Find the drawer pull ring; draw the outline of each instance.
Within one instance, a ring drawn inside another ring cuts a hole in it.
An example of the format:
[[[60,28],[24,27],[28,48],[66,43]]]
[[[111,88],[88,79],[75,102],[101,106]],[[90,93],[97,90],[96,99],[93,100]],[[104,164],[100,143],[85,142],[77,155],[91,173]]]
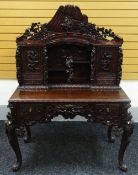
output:
[[[32,107],[30,107],[29,110],[30,114],[32,111]]]
[[[110,109],[108,107],[107,110],[108,114],[110,111]]]

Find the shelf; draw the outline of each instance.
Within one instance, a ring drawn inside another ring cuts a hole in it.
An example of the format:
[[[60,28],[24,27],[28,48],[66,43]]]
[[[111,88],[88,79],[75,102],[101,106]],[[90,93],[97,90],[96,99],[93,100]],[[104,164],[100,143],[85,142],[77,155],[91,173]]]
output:
[[[90,61],[82,60],[76,60],[78,61],[73,61],[73,63],[78,64],[90,64]]]
[[[54,68],[52,69],[53,68],[49,69],[48,68],[48,72],[66,72],[66,69],[64,68]]]

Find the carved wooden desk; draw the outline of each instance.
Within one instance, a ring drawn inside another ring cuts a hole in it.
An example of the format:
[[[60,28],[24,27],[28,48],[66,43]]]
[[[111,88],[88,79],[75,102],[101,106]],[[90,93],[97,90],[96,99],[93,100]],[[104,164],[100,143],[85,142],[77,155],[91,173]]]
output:
[[[119,86],[121,77],[122,52],[121,47],[123,40],[109,29],[99,28],[94,24],[88,23],[87,15],[83,15],[78,7],[71,6],[61,6],[48,24],[33,23],[30,29],[27,29],[24,34],[17,39],[16,66],[17,64],[17,77],[19,84],[19,86],[9,100],[9,107],[11,111],[7,116],[8,120],[6,122],[6,132],[10,143],[17,157],[17,162],[12,166],[14,172],[20,169],[22,162],[22,158],[18,142],[17,135],[26,127],[27,136],[25,142],[29,141],[31,137],[30,125],[38,122],[42,123],[52,121],[50,120],[60,114],[66,119],[69,118],[74,118],[77,114],[85,117],[88,121],[106,124],[108,127],[107,135],[110,142],[114,142],[111,133],[113,127],[122,134],[122,138],[118,156],[119,166],[121,170],[126,171],[127,167],[123,162],[124,153],[129,142],[129,138],[133,132],[133,122],[131,121],[132,115],[127,111],[130,106],[130,100],[125,93]],[[111,37],[113,40],[107,40],[107,37]]]

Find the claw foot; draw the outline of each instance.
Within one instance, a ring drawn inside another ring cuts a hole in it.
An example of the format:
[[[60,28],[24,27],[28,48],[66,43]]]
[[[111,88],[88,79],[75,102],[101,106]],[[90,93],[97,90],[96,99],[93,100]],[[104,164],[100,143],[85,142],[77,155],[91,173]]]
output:
[[[24,142],[26,143],[30,143],[31,139],[26,136],[25,138],[24,136]]]
[[[114,143],[115,142],[115,138],[113,137],[112,137],[108,139],[109,144],[110,143]]]

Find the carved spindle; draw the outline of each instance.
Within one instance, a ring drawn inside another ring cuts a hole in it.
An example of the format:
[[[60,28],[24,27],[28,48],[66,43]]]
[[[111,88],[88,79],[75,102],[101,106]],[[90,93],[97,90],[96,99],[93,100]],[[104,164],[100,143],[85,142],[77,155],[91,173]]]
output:
[[[67,70],[66,68],[66,73],[69,74],[68,77],[67,82],[70,83],[71,83],[73,75],[73,66],[72,62],[73,64],[73,59],[71,55],[71,57],[67,56],[66,60],[66,64]]]
[[[43,51],[44,63],[44,84],[47,85],[48,81],[48,60],[47,47],[43,47]]]
[[[91,84],[93,84],[95,79],[95,65],[96,53],[96,49],[97,48],[93,47],[91,53],[91,71],[90,78]]]
[[[121,47],[119,47],[118,54],[118,70],[117,81],[117,85],[121,84],[120,83],[120,82],[122,75],[122,66],[123,56],[123,52]]]

